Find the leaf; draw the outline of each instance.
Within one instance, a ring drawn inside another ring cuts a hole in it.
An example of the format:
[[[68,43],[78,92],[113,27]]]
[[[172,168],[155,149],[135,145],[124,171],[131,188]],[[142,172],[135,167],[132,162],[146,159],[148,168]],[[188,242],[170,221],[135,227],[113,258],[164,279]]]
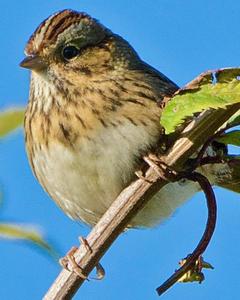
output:
[[[232,116],[228,121],[227,124],[229,127],[233,127],[238,126],[240,125],[240,110]]]
[[[49,254],[55,258],[58,256],[52,246],[51,246],[45,241],[40,233],[36,230],[31,229],[28,227],[14,224],[6,223],[0,223],[0,238],[10,239],[17,240],[21,240],[30,242],[34,244],[48,252]]]
[[[189,117],[191,117],[195,114],[207,109],[214,108],[212,109],[224,108],[229,105],[240,103],[240,83],[239,78],[240,72],[240,68],[228,68],[215,71],[209,71],[200,75],[186,86],[186,87],[177,91],[173,98],[166,102],[167,104],[162,113],[161,122],[167,134],[174,132],[175,128],[180,125]]]
[[[195,264],[192,269],[191,269],[184,274],[184,275],[177,281],[182,283],[193,282],[197,282],[201,283],[205,279],[202,269],[214,269],[214,267],[209,263],[203,260],[203,257],[200,257],[195,263]],[[186,263],[187,260],[186,259],[182,259],[179,264],[182,266]]]
[[[24,109],[22,108],[18,109],[14,109],[5,111],[0,113],[0,137],[2,137],[6,135],[17,128],[22,125],[24,116]]]
[[[240,146],[240,130],[236,130],[226,133],[222,136],[218,138],[217,137],[217,142],[218,141],[227,145],[230,144],[236,146]]]
[[[187,272],[178,280],[178,282],[183,283],[196,282],[201,283],[205,278],[203,273],[201,272],[191,271],[191,270]]]

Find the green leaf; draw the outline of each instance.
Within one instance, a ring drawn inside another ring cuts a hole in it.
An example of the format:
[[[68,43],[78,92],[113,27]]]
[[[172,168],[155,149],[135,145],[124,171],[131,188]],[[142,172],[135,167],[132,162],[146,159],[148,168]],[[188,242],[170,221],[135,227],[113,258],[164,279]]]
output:
[[[7,223],[0,223],[0,238],[10,239],[17,240],[21,240],[30,242],[34,244],[48,252],[48,254],[49,254],[55,258],[58,256],[52,246],[51,246],[45,241],[40,233],[35,229],[34,230],[26,226],[19,225]]]
[[[238,126],[240,125],[240,110],[232,116],[228,121],[227,124],[229,127],[233,127]]]
[[[2,137],[6,135],[17,128],[22,125],[24,116],[24,109],[22,108],[18,109],[13,109],[5,111],[0,113],[0,137]]]
[[[240,82],[239,78],[240,72],[240,68],[230,68],[226,69],[222,69],[215,71],[209,71],[200,75],[186,86],[184,89],[177,91],[174,97],[167,102],[167,104],[162,113],[161,122],[167,134],[174,132],[175,128],[183,123],[188,117],[192,117],[195,114],[207,109],[214,108],[212,109],[224,108],[229,105],[240,103]],[[213,79],[213,78],[216,78],[216,84]]]
[[[203,257],[200,257],[195,263],[195,265],[193,265],[192,269],[191,269],[184,274],[178,281],[179,282],[185,283],[188,282],[197,282],[201,283],[204,279],[204,275],[202,271],[202,269],[214,269],[214,267],[209,263],[203,260]],[[187,262],[186,258],[182,260],[181,260],[179,264],[182,266]]]
[[[227,145],[230,144],[236,146],[240,146],[240,130],[236,130],[226,133],[222,136],[218,138],[217,137],[217,142],[218,141]]]

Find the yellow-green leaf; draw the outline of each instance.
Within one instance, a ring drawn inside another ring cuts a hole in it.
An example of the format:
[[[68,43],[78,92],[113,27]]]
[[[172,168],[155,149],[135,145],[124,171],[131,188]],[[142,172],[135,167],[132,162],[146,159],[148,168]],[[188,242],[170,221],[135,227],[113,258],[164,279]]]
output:
[[[228,120],[227,125],[232,127],[239,126],[240,124],[240,110],[236,113]]]
[[[200,272],[192,271],[191,270],[187,272],[177,281],[181,283],[198,282],[200,283],[205,280],[204,275],[203,273],[199,271]]]
[[[228,144],[230,144],[236,146],[240,146],[240,130],[236,130],[226,133],[222,136],[217,139],[217,141],[218,141],[227,145]]]
[[[198,257],[200,258],[196,261],[194,266],[181,277],[178,281],[179,282],[185,283],[190,282],[197,282],[201,283],[204,279],[204,275],[202,271],[202,269],[214,269],[212,265],[204,260],[203,257]],[[186,263],[187,260],[186,258],[182,260],[178,263],[182,266]]]
[[[161,118],[161,122],[167,134],[174,132],[175,128],[183,123],[184,120],[203,110],[213,108],[213,109],[224,108],[229,105],[240,103],[240,82],[239,78],[240,74],[240,68],[227,68],[214,71],[209,71],[200,75],[186,86],[184,89],[180,89],[170,101],[168,101],[166,106],[163,111]]]
[[[0,137],[2,137],[6,135],[17,128],[22,125],[24,116],[24,109],[22,108],[18,108],[20,109],[13,109],[5,111],[0,113]]]
[[[34,230],[29,227],[15,224],[7,223],[0,223],[0,238],[10,239],[17,240],[21,240],[30,242],[38,246],[46,251],[52,256],[56,259],[57,255],[55,251],[51,245],[44,240],[40,232],[38,232],[35,228]]]

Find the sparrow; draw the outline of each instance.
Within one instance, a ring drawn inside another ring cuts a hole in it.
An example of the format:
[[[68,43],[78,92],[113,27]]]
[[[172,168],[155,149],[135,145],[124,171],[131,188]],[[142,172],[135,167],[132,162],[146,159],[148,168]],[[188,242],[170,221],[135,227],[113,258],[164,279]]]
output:
[[[26,58],[21,62],[21,66],[31,70],[31,78],[29,100],[24,121],[26,147],[29,161],[34,174],[44,189],[63,211],[72,219],[79,220],[91,226],[95,225],[121,191],[136,178],[135,172],[141,168],[142,157],[157,148],[163,138],[164,130],[160,123],[163,98],[172,96],[179,88],[174,82],[142,60],[130,44],[124,39],[87,14],[67,9],[52,15],[42,22],[31,36],[25,48]],[[150,227],[155,226],[167,218],[181,205],[193,195],[200,190],[198,184],[187,180],[181,180],[166,185],[146,204],[130,222],[129,227]],[[225,164],[217,164],[210,167],[204,166],[198,170],[209,177],[212,184],[223,185],[228,188],[236,190],[236,185],[230,184],[233,179],[230,167]],[[210,146],[211,155],[217,155],[217,150]]]

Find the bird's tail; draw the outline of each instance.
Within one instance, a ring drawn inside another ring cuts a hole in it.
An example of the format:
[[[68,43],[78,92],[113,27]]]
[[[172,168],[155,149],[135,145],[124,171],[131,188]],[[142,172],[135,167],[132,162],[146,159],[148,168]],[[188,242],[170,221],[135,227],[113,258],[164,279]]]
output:
[[[231,158],[225,165],[226,165],[226,170],[225,174],[218,174],[215,179],[215,183],[216,185],[227,189],[233,191],[237,193],[240,193],[240,159],[235,158]]]
[[[232,191],[238,193],[240,193],[240,159],[236,157],[230,156],[227,155],[227,162],[225,163],[211,164],[202,166],[199,171],[205,175],[210,181],[212,185],[215,185]]]
[[[213,141],[206,151],[206,157],[217,157],[221,158],[224,163],[211,164],[203,165],[202,166],[199,171],[209,179],[212,185],[218,186],[232,191],[240,194],[240,157],[236,155],[232,155],[229,153],[229,149],[225,144],[217,142],[218,141]]]

